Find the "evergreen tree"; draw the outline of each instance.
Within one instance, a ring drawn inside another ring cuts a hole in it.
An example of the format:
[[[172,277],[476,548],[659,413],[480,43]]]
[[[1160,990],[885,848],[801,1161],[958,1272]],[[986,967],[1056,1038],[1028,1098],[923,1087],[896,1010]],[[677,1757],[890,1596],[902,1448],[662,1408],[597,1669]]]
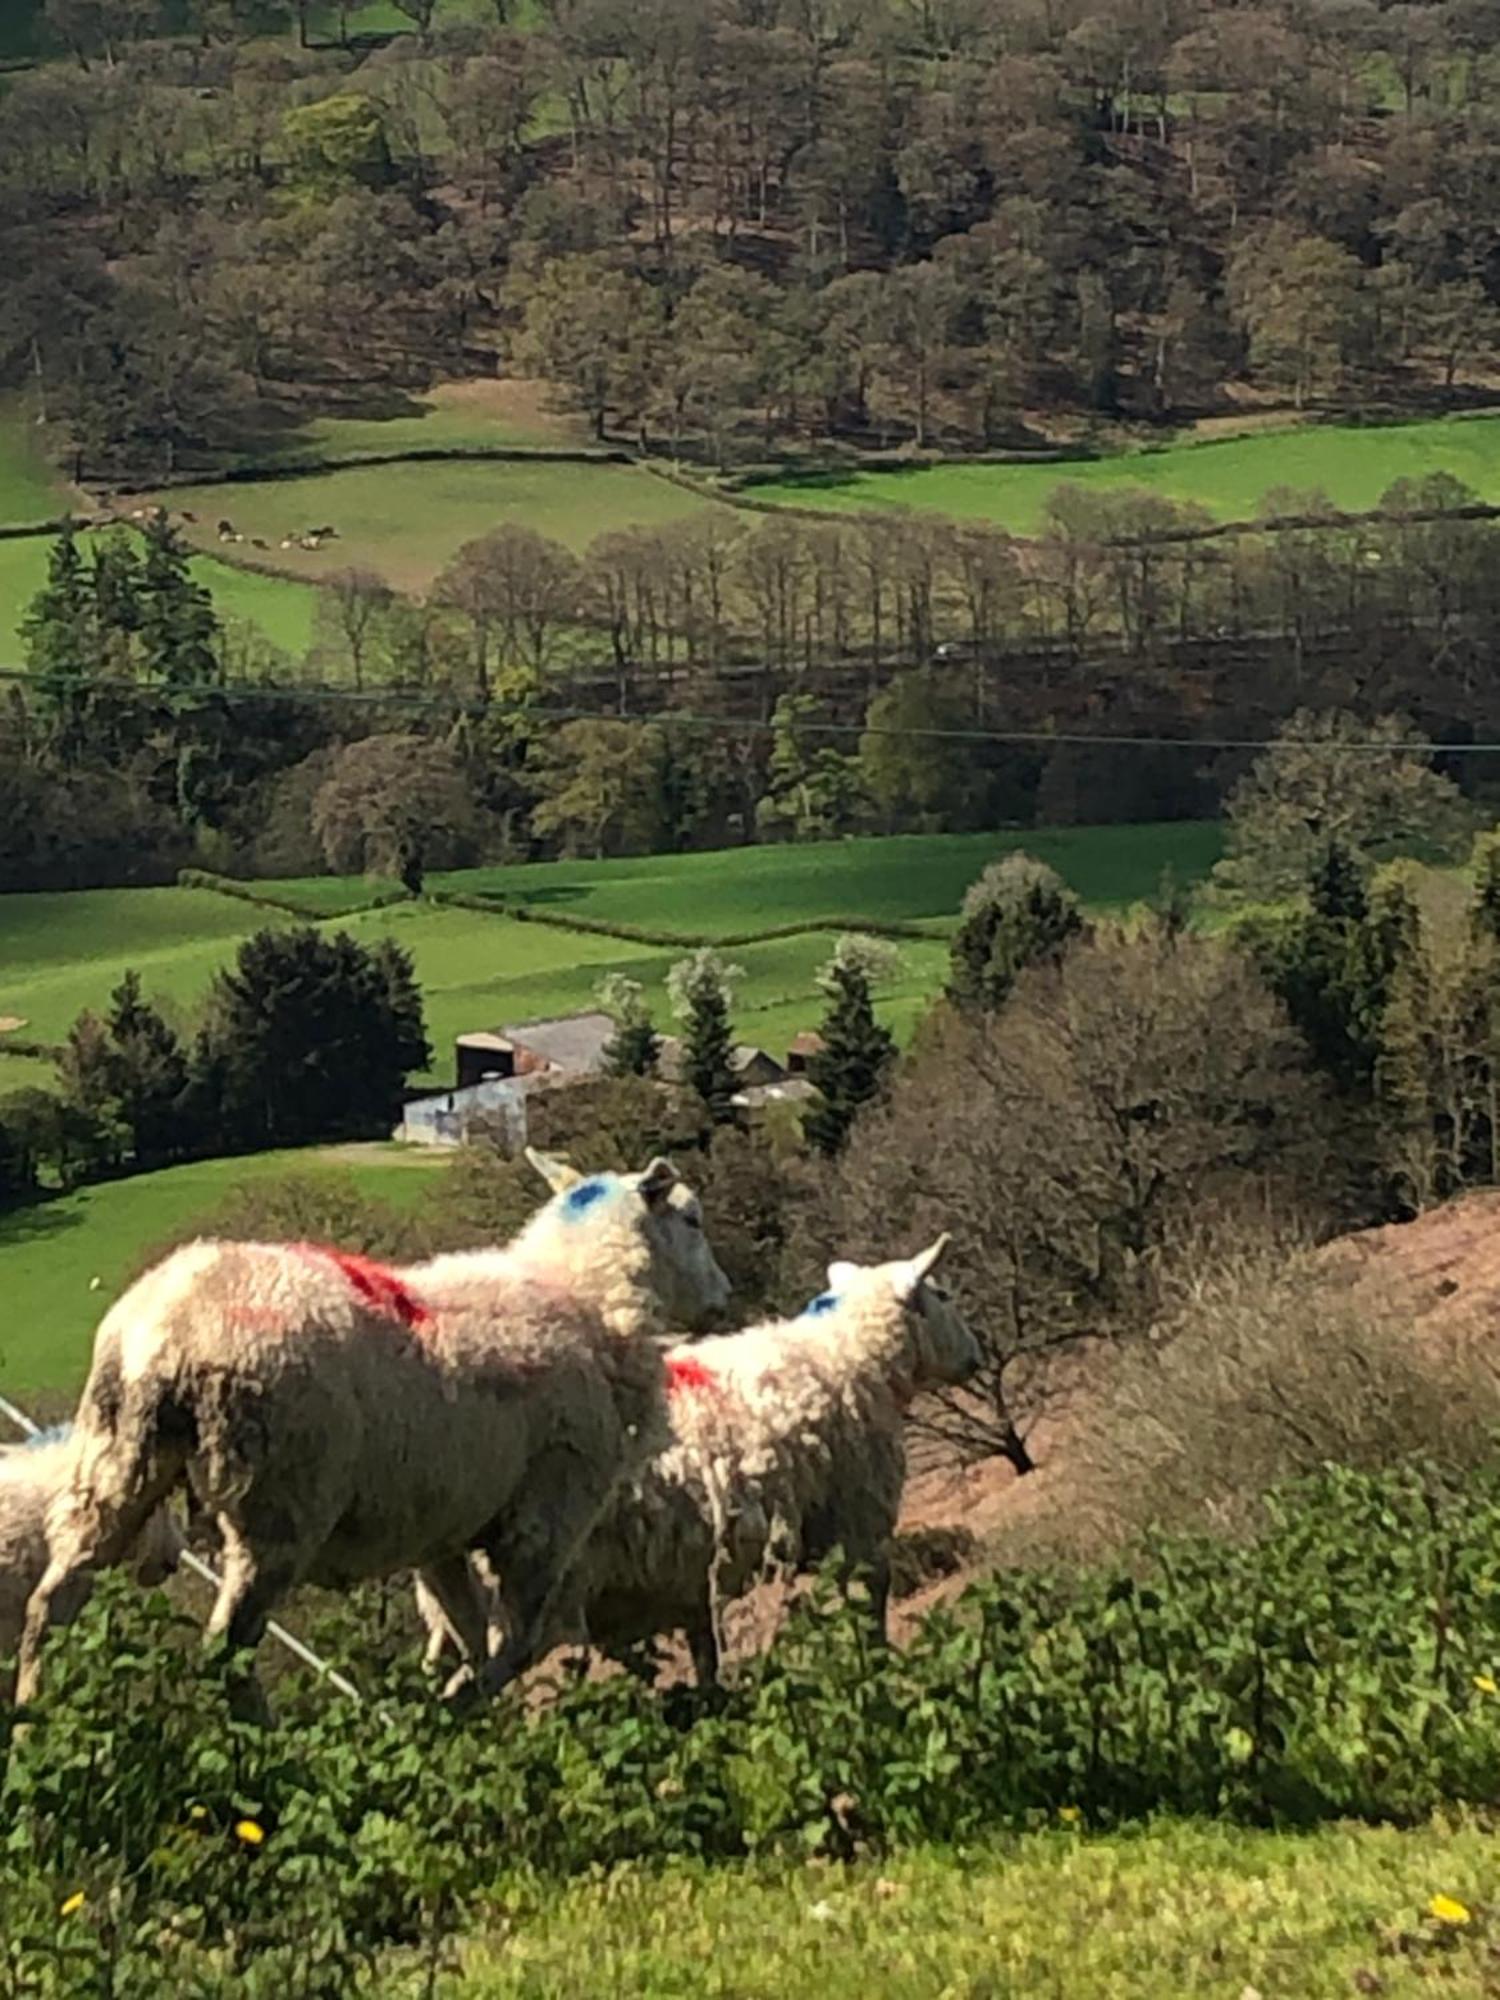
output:
[[[644,1003],[643,990],[639,982],[618,973],[610,973],[600,981],[596,991],[601,1007],[614,1018],[615,1031],[602,1052],[605,1074],[615,1077],[655,1075],[660,1051],[660,1039]]]
[[[823,1049],[811,1058],[807,1073],[821,1096],[804,1117],[803,1132],[810,1145],[830,1157],[842,1150],[857,1112],[877,1094],[896,1053],[892,1034],[875,1020],[867,968],[856,961],[836,956],[823,977],[831,1003],[822,1025]]]
[[[129,1134],[136,1163],[147,1168],[186,1150],[184,1103],[188,1081],[188,1064],[176,1034],[159,1012],[142,998],[139,975],[131,970],[112,994],[107,1026],[114,1053],[115,1106],[119,1120]]]
[[[54,682],[75,683],[86,678],[96,666],[95,630],[91,590],[73,524],[65,520],[49,552],[47,580],[24,614],[20,627],[27,664],[33,674]],[[58,706],[64,698],[64,688],[47,689],[49,705]]]
[[[715,952],[706,947],[674,966],[667,982],[675,1010],[683,1021],[682,1079],[701,1099],[715,1123],[726,1123],[732,1114],[731,1100],[737,1087],[732,1064],[733,1041],[729,1010],[731,988],[739,970],[725,965]]]
[[[241,945],[234,967],[218,975],[210,990],[207,1015],[194,1056],[195,1094],[202,1114],[231,1144],[259,1148],[324,1139],[387,1135],[400,1117],[405,1075],[429,1060],[420,1000],[407,955],[389,942],[370,952],[345,932],[333,937],[307,927],[259,931]]]
[[[209,592],[190,577],[187,550],[165,514],[158,512],[147,526],[138,589],[142,662],[147,675],[170,686],[201,684],[218,678],[216,646],[220,630]]]
[[[1500,830],[1481,834],[1474,843],[1471,866],[1473,888],[1470,915],[1471,929],[1500,943]]]
[[[106,1168],[117,1166],[127,1150],[129,1135],[120,1112],[120,1083],[118,1056],[106,1022],[91,1010],[85,1010],[73,1022],[58,1054],[57,1067],[60,1100],[97,1134],[98,1164]]]
[[[133,642],[141,626],[141,567],[131,542],[118,532],[95,540],[89,579],[99,669],[116,676],[124,673],[131,665]]]
[[[958,1006],[993,1010],[1002,1006],[1024,966],[1056,959],[1085,928],[1077,898],[1053,869],[1025,854],[1015,853],[988,867],[965,895],[960,927],[952,942],[948,996]]]

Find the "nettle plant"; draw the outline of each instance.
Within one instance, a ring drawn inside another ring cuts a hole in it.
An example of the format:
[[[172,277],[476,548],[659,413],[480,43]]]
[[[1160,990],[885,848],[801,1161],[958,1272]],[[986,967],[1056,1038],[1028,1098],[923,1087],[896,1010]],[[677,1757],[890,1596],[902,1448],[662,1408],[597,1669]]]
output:
[[[513,1906],[536,1880],[630,1860],[735,1860],[751,1852],[853,1852],[1067,1818],[1100,1826],[1163,1810],[1295,1821],[1347,1815],[1416,1819],[1444,1802],[1492,1802],[1500,1793],[1500,1470],[1451,1488],[1415,1470],[1374,1477],[1331,1469],[1269,1504],[1264,1533],[1245,1544],[1180,1539],[1141,1550],[1132,1569],[1022,1573],[987,1579],[923,1621],[903,1651],[874,1644],[862,1609],[817,1586],[794,1607],[775,1646],[722,1691],[655,1690],[634,1676],[561,1683],[549,1703],[510,1704],[461,1723],[434,1702],[411,1657],[387,1652],[373,1702],[357,1709],[311,1684],[284,1683],[275,1732],[227,1723],[222,1670],[199,1654],[196,1632],[166,1605],[107,1578],[57,1660],[31,1729],[9,1746],[0,1859],[0,1998],[80,1992],[327,1995],[357,1992],[396,1947],[431,1989],[448,1940],[497,1895]],[[356,1661],[367,1593],[357,1617],[336,1620]]]

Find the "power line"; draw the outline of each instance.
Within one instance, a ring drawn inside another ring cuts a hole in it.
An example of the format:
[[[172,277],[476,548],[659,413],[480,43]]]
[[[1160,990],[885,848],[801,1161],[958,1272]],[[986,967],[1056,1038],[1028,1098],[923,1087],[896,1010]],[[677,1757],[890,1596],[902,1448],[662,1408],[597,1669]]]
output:
[[[156,694],[171,701],[185,696],[230,703],[297,701],[451,711],[455,713],[509,712],[506,702],[481,702],[472,696],[397,689],[351,689],[322,684],[191,683],[151,686],[130,679],[79,679],[35,674],[23,669],[0,668],[0,682],[81,693]],[[1149,733],[932,727],[797,719],[795,730],[801,735],[851,738],[870,736],[977,744],[1258,752],[1280,747],[1285,739],[1272,737],[1176,736]],[[537,711],[538,719],[552,724],[574,721],[618,722],[642,726],[701,728],[729,734],[771,735],[778,726],[771,720],[677,710],[638,714],[593,708],[548,706]],[[1304,744],[1309,749],[1379,755],[1466,756],[1500,754],[1500,740],[1450,743],[1430,740],[1395,743],[1375,738]]]

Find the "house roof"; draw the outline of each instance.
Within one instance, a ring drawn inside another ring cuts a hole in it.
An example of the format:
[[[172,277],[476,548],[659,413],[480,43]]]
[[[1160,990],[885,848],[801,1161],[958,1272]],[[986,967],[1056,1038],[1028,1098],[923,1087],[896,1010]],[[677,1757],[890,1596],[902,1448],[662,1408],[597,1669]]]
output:
[[[807,1029],[797,1032],[788,1045],[789,1054],[800,1054],[811,1055],[822,1051],[825,1046],[824,1038],[817,1030]]]
[[[785,1067],[766,1050],[756,1045],[737,1043],[732,1046],[729,1060],[732,1073],[740,1076],[758,1063],[768,1064],[780,1073]],[[675,1036],[665,1036],[660,1039],[658,1058],[658,1073],[669,1081],[680,1078],[682,1061],[682,1039]]]
[[[615,1023],[607,1013],[586,1011],[557,1017],[546,1017],[504,1025],[494,1030],[469,1032],[456,1038],[458,1047],[499,1052],[529,1053],[553,1067],[578,1073],[598,1069],[604,1049],[614,1032]]]
[[[774,1082],[750,1086],[735,1093],[730,1102],[736,1107],[752,1109],[775,1103],[800,1103],[819,1095],[815,1086],[806,1077],[790,1076]]]

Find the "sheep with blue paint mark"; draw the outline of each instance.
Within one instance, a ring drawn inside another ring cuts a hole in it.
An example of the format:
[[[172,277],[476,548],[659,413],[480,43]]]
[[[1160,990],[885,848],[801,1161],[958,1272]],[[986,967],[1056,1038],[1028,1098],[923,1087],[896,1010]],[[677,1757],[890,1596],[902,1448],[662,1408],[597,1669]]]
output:
[[[165,1495],[184,1482],[220,1530],[223,1579],[208,1631],[236,1649],[256,1647],[279,1600],[304,1582],[335,1588],[415,1568],[454,1627],[467,1662],[451,1691],[471,1674],[478,1693],[496,1692],[534,1659],[556,1594],[622,1475],[665,1434],[665,1407],[658,1333],[666,1316],[690,1325],[723,1306],[729,1287],[704,1238],[698,1201],[664,1159],[639,1174],[590,1176],[533,1154],[554,1195],[509,1247],[450,1256],[398,1271],[310,1244],[195,1243],[173,1252],[135,1285],[103,1319],[79,1410],[71,1476],[47,1512],[49,1563],[28,1607],[18,1687],[31,1696],[46,1630],[75,1616],[94,1568],[117,1558]],[[506,1643],[492,1658],[466,1558],[477,1547],[504,1577]],[[241,1688],[244,1706],[264,1712],[252,1681]]]
[[[979,1364],[979,1346],[933,1274],[948,1245],[945,1236],[916,1258],[873,1267],[831,1266],[828,1289],[798,1315],[671,1351],[666,1357],[671,1442],[625,1484],[584,1551],[566,1609],[568,1633],[616,1653],[670,1631],[685,1631],[701,1682],[716,1680],[721,1662],[722,1607],[776,1567],[795,1574],[840,1548],[849,1570],[867,1575],[878,1629],[885,1632],[890,1552],[905,1480],[905,1414],[912,1396],[923,1388],[965,1380]],[[428,1621],[436,1645],[442,1629]]]
[[[9,1698],[11,1676],[4,1664],[14,1657],[22,1634],[27,1603],[47,1566],[46,1510],[71,1474],[73,1443],[70,1426],[57,1426],[19,1445],[0,1447],[0,1700]],[[183,1542],[169,1510],[161,1506],[150,1517],[124,1558],[133,1576],[145,1587],[155,1586],[176,1570]]]

